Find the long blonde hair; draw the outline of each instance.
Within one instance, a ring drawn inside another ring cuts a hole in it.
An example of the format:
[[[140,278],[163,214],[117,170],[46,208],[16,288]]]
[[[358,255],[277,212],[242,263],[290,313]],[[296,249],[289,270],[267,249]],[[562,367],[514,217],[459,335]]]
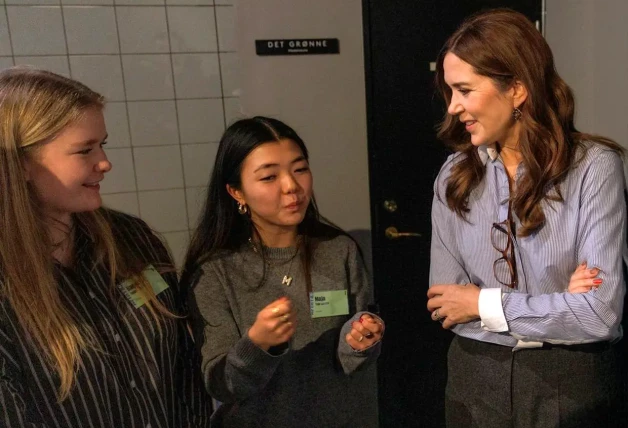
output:
[[[78,326],[68,307],[62,302],[54,273],[53,246],[47,234],[40,233],[47,228],[37,197],[27,182],[23,166],[26,157],[36,155],[37,147],[53,139],[67,126],[77,121],[88,108],[104,109],[104,98],[81,83],[46,71],[23,67],[15,67],[0,72],[0,226],[0,297],[8,302],[27,338],[27,342],[43,355],[48,364],[58,372],[60,380],[58,395],[60,401],[68,397],[74,381],[74,374],[81,358],[82,349],[96,348],[91,331]],[[106,211],[100,209],[96,211],[74,214],[75,221],[88,230],[95,245],[95,263],[104,263],[110,272],[111,286],[114,291],[116,281],[122,278],[134,278],[140,292],[147,297],[149,311],[156,320],[160,315],[173,316],[157,299],[150,285],[141,274],[146,265],[135,256],[116,244]]]

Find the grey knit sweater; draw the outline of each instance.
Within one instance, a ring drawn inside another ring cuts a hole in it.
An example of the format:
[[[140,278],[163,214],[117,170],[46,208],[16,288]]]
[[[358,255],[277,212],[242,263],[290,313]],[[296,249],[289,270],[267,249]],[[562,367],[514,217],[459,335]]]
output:
[[[202,274],[190,297],[196,339],[202,353],[202,371],[207,388],[212,396],[223,403],[214,416],[212,426],[245,428],[250,427],[298,428],[317,427],[332,428],[337,427],[368,428],[377,427],[377,405],[375,363],[381,349],[381,342],[362,352],[353,351],[344,338],[351,328],[351,322],[357,319],[372,300],[366,272],[354,242],[346,236],[316,239],[312,260],[311,273],[313,291],[348,290],[350,315],[311,319],[304,271],[295,248],[264,248],[267,266],[264,281],[260,284],[263,273],[263,259],[248,243],[238,251],[216,257],[202,266]],[[281,296],[289,296],[297,316],[297,329],[286,349],[268,353],[253,344],[247,334],[259,311]],[[282,278],[288,273],[294,278],[290,286],[282,285]]]

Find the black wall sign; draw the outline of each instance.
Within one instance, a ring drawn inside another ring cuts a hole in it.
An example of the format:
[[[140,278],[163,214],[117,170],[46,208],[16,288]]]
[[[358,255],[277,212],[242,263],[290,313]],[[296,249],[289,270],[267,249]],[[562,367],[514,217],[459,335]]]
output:
[[[330,38],[328,39],[287,39],[255,40],[257,55],[262,56],[289,55],[304,55],[327,54],[339,54],[339,40],[336,38]]]

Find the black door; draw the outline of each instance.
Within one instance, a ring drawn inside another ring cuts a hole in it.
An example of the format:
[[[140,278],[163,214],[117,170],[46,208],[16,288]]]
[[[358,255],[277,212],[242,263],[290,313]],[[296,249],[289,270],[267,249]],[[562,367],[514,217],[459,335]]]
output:
[[[431,222],[430,216],[434,180],[447,154],[441,143],[436,140],[435,126],[442,118],[446,109],[434,90],[433,64],[442,45],[465,17],[484,8],[509,7],[523,12],[533,21],[541,22],[541,0],[363,0],[365,45],[371,206],[373,239],[373,264],[376,298],[388,327],[378,369],[381,424],[382,428],[431,427],[444,426],[444,390],[446,382],[446,353],[452,334],[441,330],[440,324],[432,321],[426,308],[428,282]]]

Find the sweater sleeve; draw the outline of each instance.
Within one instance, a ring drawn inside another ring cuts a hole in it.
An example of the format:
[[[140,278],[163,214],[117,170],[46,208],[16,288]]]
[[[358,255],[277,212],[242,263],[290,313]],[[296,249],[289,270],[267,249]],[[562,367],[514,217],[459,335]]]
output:
[[[346,322],[341,329],[339,337],[337,353],[341,365],[345,374],[350,374],[359,369],[367,366],[376,361],[381,351],[381,340],[363,351],[356,351],[347,343],[345,338],[352,328],[352,323],[356,321],[364,314],[368,314],[377,319],[377,315],[365,311],[369,304],[373,302],[372,291],[368,280],[368,276],[361,256],[355,243],[350,241],[348,256],[346,262],[350,292],[352,297],[356,303],[356,308],[357,313]]]
[[[224,403],[230,403],[243,400],[261,391],[273,376],[283,357],[290,350],[286,348],[278,354],[271,354],[256,346],[248,337],[247,332],[241,332],[233,316],[229,302],[220,279],[210,262],[204,265],[199,279],[189,296],[194,334],[202,354],[201,370],[206,387],[212,397]]]

